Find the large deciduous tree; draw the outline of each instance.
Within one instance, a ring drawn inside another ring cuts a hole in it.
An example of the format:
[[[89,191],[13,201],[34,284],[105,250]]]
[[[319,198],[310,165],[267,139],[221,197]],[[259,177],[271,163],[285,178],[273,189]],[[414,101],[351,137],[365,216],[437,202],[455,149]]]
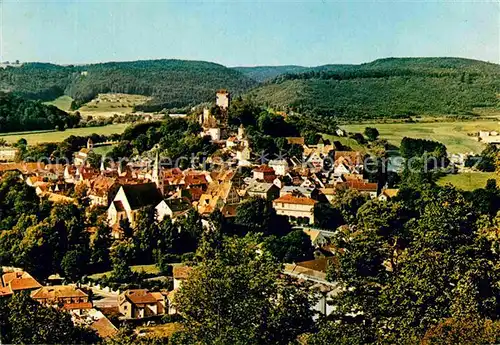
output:
[[[248,235],[243,238],[225,237],[218,248],[212,248],[209,257],[200,252],[201,262],[194,269],[187,280],[182,285],[175,298],[177,308],[184,317],[186,332],[194,337],[196,342],[207,344],[286,344],[296,339],[298,335],[311,330],[313,323],[310,297],[308,293],[280,275],[280,265],[275,262],[274,258],[261,248],[260,239],[254,235]]]

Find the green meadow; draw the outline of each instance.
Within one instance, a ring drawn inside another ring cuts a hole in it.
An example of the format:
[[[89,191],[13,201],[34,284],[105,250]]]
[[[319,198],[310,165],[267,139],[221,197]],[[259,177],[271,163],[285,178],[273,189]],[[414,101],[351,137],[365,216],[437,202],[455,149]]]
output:
[[[500,125],[498,119],[481,119],[479,120],[468,120],[446,121],[427,122],[405,123],[370,123],[346,125],[340,126],[344,129],[350,132],[363,132],[366,127],[373,127],[377,128],[380,134],[380,138],[388,140],[393,145],[399,146],[401,141],[405,137],[427,139],[434,140],[445,144],[449,153],[464,153],[471,152],[480,153],[485,145],[477,141],[477,138],[470,135],[481,130],[495,130],[500,131]]]
[[[108,126],[96,127],[92,127],[74,128],[63,131],[48,131],[20,132],[4,134],[0,134],[0,138],[4,139],[9,143],[14,143],[23,138],[27,140],[29,145],[34,145],[46,142],[61,142],[68,137],[72,135],[77,136],[88,136],[94,133],[97,134],[102,135],[121,134],[129,124],[113,124]]]

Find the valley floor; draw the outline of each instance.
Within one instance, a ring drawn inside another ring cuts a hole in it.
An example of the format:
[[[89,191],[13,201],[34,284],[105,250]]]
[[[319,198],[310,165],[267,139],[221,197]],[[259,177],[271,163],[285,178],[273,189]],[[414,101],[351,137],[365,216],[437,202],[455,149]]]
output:
[[[477,141],[477,138],[470,135],[482,130],[491,131],[500,131],[500,125],[499,120],[491,118],[484,118],[486,119],[472,120],[442,121],[430,122],[402,123],[369,123],[346,125],[340,126],[344,129],[350,132],[363,132],[366,127],[373,127],[377,128],[380,134],[380,138],[388,140],[393,145],[399,146],[401,141],[405,137],[428,139],[438,141],[445,144],[449,153],[466,153],[470,152],[479,153],[484,149],[484,144]]]
[[[53,142],[61,142],[68,137],[72,135],[77,136],[89,136],[92,134],[106,135],[117,134],[121,134],[129,124],[114,124],[100,127],[90,127],[74,128],[63,131],[44,131],[22,132],[0,134],[0,138],[4,139],[9,143],[14,143],[23,138],[27,140],[29,145],[35,145],[40,143]]]

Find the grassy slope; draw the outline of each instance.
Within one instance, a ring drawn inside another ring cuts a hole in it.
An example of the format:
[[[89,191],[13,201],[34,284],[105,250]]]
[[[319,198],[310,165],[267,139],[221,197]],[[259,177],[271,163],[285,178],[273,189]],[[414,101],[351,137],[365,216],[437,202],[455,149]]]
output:
[[[160,271],[156,265],[154,264],[150,264],[152,265],[139,265],[131,266],[131,270],[134,272],[140,272],[144,271],[146,273],[155,275],[160,273]],[[101,278],[105,275],[107,275],[111,273],[111,271],[107,271],[109,272],[97,273],[89,276],[89,278],[93,279],[97,279]]]
[[[118,94],[100,94],[91,101],[78,109],[82,116],[105,117],[111,117],[116,114],[119,115],[124,115],[133,112],[133,107],[137,105],[143,104],[152,98],[140,95],[121,94],[117,93]]]
[[[0,135],[0,138],[4,139],[9,143],[13,143],[22,138],[26,139],[29,145],[33,145],[45,142],[60,142],[71,135],[80,136],[87,136],[94,133],[102,135],[118,134],[123,132],[128,125],[129,124],[116,124],[102,127],[90,127],[69,129],[64,131],[56,131],[46,132],[48,131],[36,132],[12,133],[5,135]]]
[[[73,100],[70,96],[61,96],[56,99],[52,101],[48,102],[45,102],[45,104],[55,106],[60,109],[67,112],[70,111],[70,107]]]
[[[105,146],[100,146],[94,147],[94,151],[96,154],[105,155],[106,155],[113,149],[114,145],[107,145]]]
[[[403,137],[407,137],[429,139],[441,142],[446,145],[448,152],[453,153],[480,152],[484,148],[484,144],[477,142],[476,138],[466,135],[469,133],[477,132],[480,130],[500,130],[500,125],[497,119],[484,119],[475,121],[461,121],[418,123],[390,123],[386,124],[380,123],[367,124],[347,125],[341,126],[349,132],[363,132],[365,127],[369,126],[377,128],[382,139],[386,139],[391,143],[398,147]]]
[[[323,134],[323,138],[330,140],[333,144],[334,141],[339,141],[342,145],[347,146],[349,146],[352,150],[359,151],[366,151],[366,147],[360,144],[355,140],[350,138],[344,137],[340,137],[332,135]]]
[[[438,182],[439,185],[443,185],[450,184],[462,190],[469,191],[480,188],[484,188],[488,179],[496,179],[500,184],[500,177],[496,173],[478,172],[468,172],[454,175],[448,175],[441,178]]]

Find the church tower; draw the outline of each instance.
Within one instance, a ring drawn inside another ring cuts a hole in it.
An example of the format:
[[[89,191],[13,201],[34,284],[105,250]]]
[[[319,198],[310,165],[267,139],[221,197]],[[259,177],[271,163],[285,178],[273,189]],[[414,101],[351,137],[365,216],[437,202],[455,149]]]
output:
[[[159,152],[159,148],[157,148],[155,161],[154,164],[152,174],[151,173],[152,178],[152,182],[154,182],[162,195],[164,194],[164,183],[163,172],[160,165]]]

